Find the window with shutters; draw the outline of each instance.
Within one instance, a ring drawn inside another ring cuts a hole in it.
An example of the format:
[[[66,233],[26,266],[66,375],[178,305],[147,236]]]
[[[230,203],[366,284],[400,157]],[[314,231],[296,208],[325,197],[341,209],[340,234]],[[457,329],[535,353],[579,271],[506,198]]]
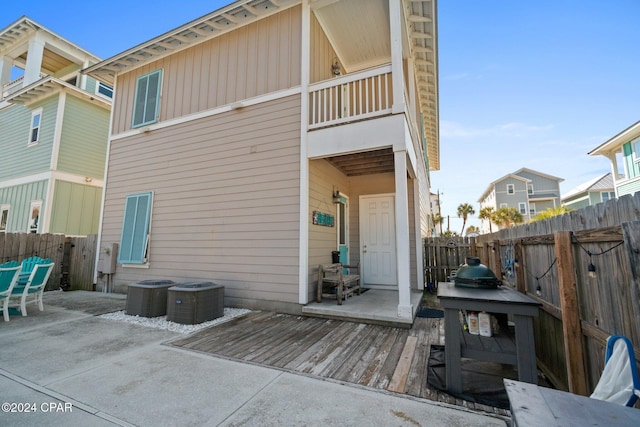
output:
[[[149,231],[153,194],[152,192],[147,192],[128,195],[126,199],[124,217],[120,245],[120,249],[118,255],[118,262],[124,264],[145,264],[148,260]]]
[[[159,115],[159,104],[161,89],[162,70],[157,70],[153,72],[138,78],[136,84],[135,97],[132,126],[134,128],[157,122]]]

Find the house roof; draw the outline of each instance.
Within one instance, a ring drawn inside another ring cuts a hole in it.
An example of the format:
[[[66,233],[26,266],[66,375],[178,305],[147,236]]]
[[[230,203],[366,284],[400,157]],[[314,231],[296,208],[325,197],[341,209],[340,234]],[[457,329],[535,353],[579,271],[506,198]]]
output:
[[[555,180],[559,182],[565,181],[564,179],[550,175],[539,172],[528,168],[522,168],[514,172],[506,175],[492,182],[483,193],[477,201],[482,202],[492,190],[496,184],[508,178],[518,179],[527,182],[527,183],[532,181],[526,178],[519,175],[520,173],[524,172],[544,177],[548,179]],[[543,200],[543,198],[537,200]]]
[[[58,79],[51,76],[47,76],[16,92],[8,96],[3,100],[11,103],[28,105],[62,90],[71,91],[75,95],[90,101],[105,108],[110,109],[112,104],[111,100],[100,96],[94,95],[86,91],[80,89],[75,86]]]
[[[508,178],[511,178],[522,181],[526,183],[532,182],[531,181],[531,180],[520,176],[515,174],[516,173],[510,173],[490,183],[477,201],[478,202],[482,202],[494,188],[496,184]]]
[[[131,48],[84,70],[83,72],[113,87],[117,74],[130,71],[189,47],[216,37],[260,19],[301,3],[301,0],[238,0],[230,4]],[[355,71],[373,66],[382,58],[390,58],[390,37],[388,31],[371,31],[371,28],[385,28],[389,25],[378,25],[378,20],[371,23],[371,19],[389,16],[388,0],[312,0],[309,6],[328,35],[341,63],[347,71]],[[412,58],[414,73],[417,84],[418,99],[423,117],[424,131],[427,138],[427,150],[431,168],[438,171],[440,155],[439,146],[437,28],[436,0],[414,0],[402,3],[404,10],[404,20],[402,29],[409,43],[403,45],[404,55]],[[370,19],[358,21],[351,18],[360,15],[366,9]]]
[[[587,153],[589,155],[606,155],[612,152],[618,151],[618,150],[623,144],[632,140],[639,136],[640,136],[640,121],[637,122]]]
[[[69,48],[74,49],[93,62],[98,62],[102,59],[96,56],[57,34],[26,16],[22,16],[17,20],[0,31],[0,55],[9,55],[18,64],[26,65],[26,55],[21,52],[16,52],[17,57],[11,55],[13,50],[23,45],[29,37],[38,31],[44,32],[54,40],[58,40]],[[61,61],[69,61],[64,57],[66,52],[56,52],[54,48],[44,50],[42,63],[44,69],[54,69],[61,68],[65,65]]]
[[[562,196],[562,200],[579,195],[579,194],[586,193],[593,191],[614,191],[614,184],[613,180],[612,173],[608,173],[597,177],[591,180],[579,185],[572,189]]]
[[[518,175],[523,172],[524,172],[540,176],[551,180],[555,180],[559,182],[565,181],[563,180],[565,179],[554,176],[543,173],[527,168],[522,168],[512,173]]]

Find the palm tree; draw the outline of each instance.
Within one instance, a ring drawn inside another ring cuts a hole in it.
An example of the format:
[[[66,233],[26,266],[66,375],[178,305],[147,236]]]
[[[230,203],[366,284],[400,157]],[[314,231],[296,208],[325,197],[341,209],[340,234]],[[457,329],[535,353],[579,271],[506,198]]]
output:
[[[464,230],[468,216],[476,214],[474,209],[471,205],[467,203],[463,203],[458,206],[457,211],[457,215],[463,219],[463,223],[462,228],[460,233],[461,235],[464,231]]]
[[[556,206],[552,208],[551,207],[539,213],[533,218],[532,217],[531,222],[535,221],[542,220],[561,215],[571,212],[574,209],[568,208],[564,205]]]
[[[489,230],[491,234],[492,232],[492,222],[493,216],[495,213],[494,207],[490,206],[486,206],[482,208],[481,208],[479,212],[478,218],[482,220],[488,220],[489,222]]]
[[[466,235],[468,235],[471,233],[480,233],[480,231],[479,227],[472,225],[470,225],[466,230]]]
[[[432,218],[433,225],[436,226],[440,225],[440,236],[442,233],[442,225],[444,221],[444,217],[439,213],[435,212],[437,213],[432,212],[431,216]]]
[[[516,207],[504,207],[499,209],[494,213],[493,218],[495,222],[501,224],[504,228],[508,228],[514,225],[520,224],[524,222],[523,216]]]

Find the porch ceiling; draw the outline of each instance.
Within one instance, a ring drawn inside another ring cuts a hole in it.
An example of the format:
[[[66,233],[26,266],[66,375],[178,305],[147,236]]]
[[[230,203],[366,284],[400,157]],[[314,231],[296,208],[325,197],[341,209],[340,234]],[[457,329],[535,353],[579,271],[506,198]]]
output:
[[[391,59],[389,4],[389,0],[313,0],[311,4],[313,11],[329,40],[345,70],[350,73],[389,63]],[[411,58],[418,95],[418,106],[423,119],[424,129],[430,166],[433,170],[439,170],[439,140],[437,47],[436,0],[401,0],[404,20],[402,28],[403,34],[403,58]]]
[[[375,174],[390,173],[394,173],[394,156],[392,148],[387,148],[379,150],[349,154],[339,156],[327,157],[328,161],[347,176],[354,176]]]

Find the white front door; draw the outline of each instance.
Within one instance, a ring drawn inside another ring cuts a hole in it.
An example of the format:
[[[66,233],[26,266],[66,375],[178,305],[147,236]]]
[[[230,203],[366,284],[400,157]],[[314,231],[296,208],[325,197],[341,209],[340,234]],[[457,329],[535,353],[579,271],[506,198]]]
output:
[[[360,201],[361,273],[363,285],[374,288],[397,288],[396,259],[396,247],[394,195],[389,195],[361,196]]]

